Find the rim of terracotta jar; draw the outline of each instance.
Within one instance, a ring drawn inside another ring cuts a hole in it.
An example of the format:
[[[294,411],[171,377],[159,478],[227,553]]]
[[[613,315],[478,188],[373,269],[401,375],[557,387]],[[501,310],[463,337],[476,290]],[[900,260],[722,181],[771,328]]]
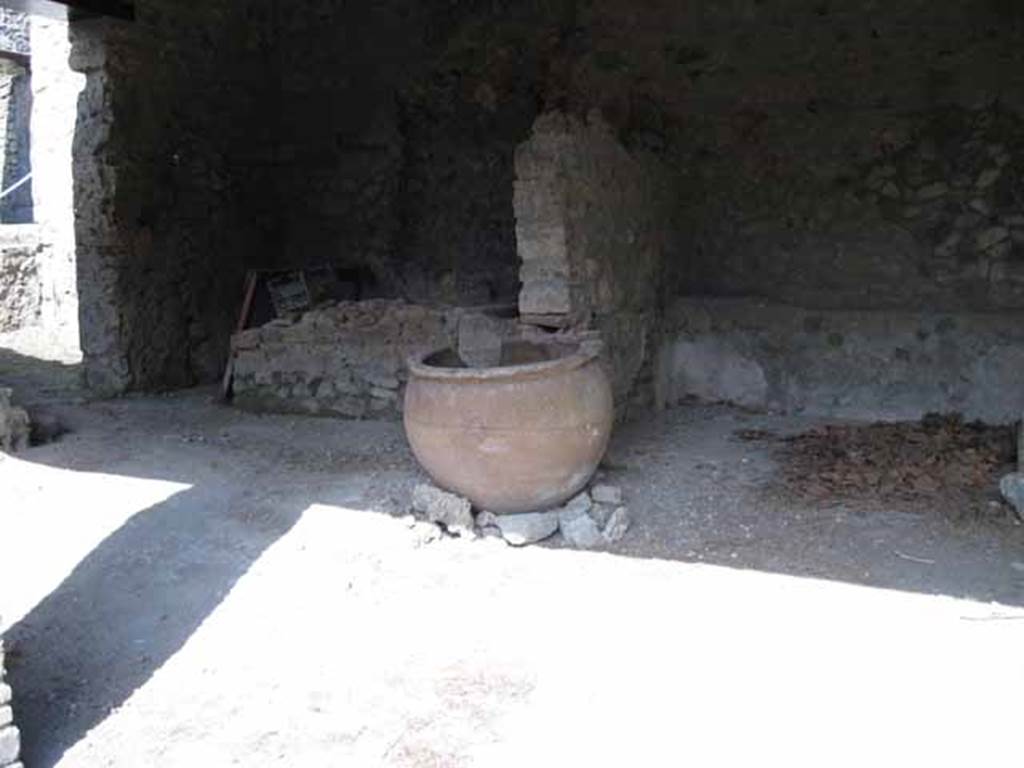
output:
[[[531,377],[550,373],[577,369],[595,360],[600,356],[602,348],[600,343],[592,341],[545,341],[523,340],[523,342],[542,347],[564,347],[575,348],[574,351],[554,359],[535,363],[479,368],[464,367],[460,368],[430,365],[425,362],[427,358],[453,348],[444,347],[412,355],[408,359],[408,366],[411,373],[418,378],[449,381],[487,381]]]

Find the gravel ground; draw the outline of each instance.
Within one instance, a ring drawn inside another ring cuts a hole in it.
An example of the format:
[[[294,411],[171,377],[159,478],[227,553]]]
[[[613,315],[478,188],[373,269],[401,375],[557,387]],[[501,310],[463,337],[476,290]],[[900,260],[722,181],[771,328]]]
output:
[[[737,429],[792,434],[821,424],[813,419],[753,414],[721,406],[692,406],[641,415],[617,433],[602,475],[622,487],[635,519],[629,534],[608,552],[575,552],[554,541],[517,551],[495,541],[435,540],[403,521],[410,489],[421,479],[397,424],[251,415],[218,405],[209,390],[54,407],[73,430],[61,440],[0,461],[0,597],[27,766],[443,766],[756,764],[835,765],[949,762],[1019,765],[1019,692],[1024,681],[1024,533],[1005,512],[966,521],[850,503],[801,508],[771,491],[779,467],[772,443],[737,439]]]

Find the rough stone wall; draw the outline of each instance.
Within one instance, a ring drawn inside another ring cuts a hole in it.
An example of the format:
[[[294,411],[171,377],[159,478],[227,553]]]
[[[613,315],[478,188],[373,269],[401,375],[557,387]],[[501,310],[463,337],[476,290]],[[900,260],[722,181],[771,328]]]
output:
[[[691,3],[654,0],[642,6],[614,1],[579,5],[576,44],[567,55],[565,86],[570,102],[599,107],[636,143],[651,147],[680,175],[684,191],[679,208],[687,249],[674,267],[674,291],[693,294],[754,295],[815,307],[1021,308],[1024,252],[1006,233],[1021,210],[1021,119],[1024,107],[1024,5],[997,0],[914,0],[897,3],[852,3],[768,0]]]
[[[812,307],[887,308],[905,307],[976,310],[1024,309],[1024,119],[1012,112],[991,108],[973,110],[954,108],[894,122],[892,133],[879,135],[893,144],[858,163],[835,167],[832,190],[811,183],[802,193],[796,180],[785,182],[773,194],[791,194],[790,201],[764,205],[761,211],[740,209],[752,200],[739,191],[727,205],[732,209],[731,221],[725,221],[717,204],[710,209],[693,244],[695,257],[685,287],[692,292],[731,295],[759,295]],[[738,179],[727,179],[714,192],[724,194]],[[870,141],[872,131],[848,139]]]
[[[222,367],[238,307],[245,268],[265,264],[273,247],[273,125],[266,117],[275,95],[271,3],[262,1],[193,3],[182,0],[138,0],[136,23],[94,19],[72,22],[72,67],[86,74],[74,144],[75,225],[82,342],[87,383],[99,392],[186,385],[214,378]]]
[[[535,107],[536,56],[524,63],[520,49],[533,56],[532,46],[489,45],[491,2],[354,4],[330,0],[299,4],[267,0],[197,4],[178,0],[139,0],[136,24],[80,20],[72,26],[74,67],[87,75],[75,145],[76,224],[83,347],[87,382],[99,392],[184,385],[216,376],[222,365],[244,268],[327,265],[360,271],[367,284],[363,296],[397,296],[475,305],[512,299],[518,288],[511,201],[512,152],[528,129]],[[480,57],[497,60],[488,77],[469,73]],[[524,13],[527,20],[547,15],[550,3]],[[507,17],[524,17],[519,7],[498,12]]]
[[[586,120],[553,111],[537,119],[531,139],[520,146],[516,154],[515,212],[518,249],[522,262],[519,308],[522,318],[561,327],[590,328],[601,330],[619,404],[628,399],[647,356],[648,341],[657,316],[660,279],[672,245],[671,186],[664,172],[646,154],[627,151],[599,115],[592,113]]]
[[[278,3],[282,111],[279,188],[282,211],[282,260],[291,265],[330,263],[343,268],[368,267],[380,295],[470,305],[514,300],[518,287],[512,202],[513,151],[527,134],[538,107],[536,87],[542,65],[535,40],[549,39],[557,3],[445,3],[390,1],[360,4],[321,0],[306,4]]]
[[[4,651],[2,639],[0,639],[0,768],[22,768],[18,760],[20,749],[20,733],[13,720],[12,690],[5,680]]]
[[[1016,422],[1024,406],[1024,392],[1020,374],[1024,367],[1024,327],[1016,313],[945,313],[932,311],[814,310],[744,299],[682,299],[674,303],[665,317],[665,334],[655,364],[657,402],[666,406],[688,396],[792,413],[804,412],[849,418],[916,419],[930,412],[953,412],[994,423]]]
[[[306,313],[298,320],[275,320],[265,326],[236,334],[231,342],[235,351],[234,384],[235,404],[252,409],[353,417],[395,417],[401,410],[403,387],[407,379],[406,360],[410,354],[451,346],[457,342],[460,310],[436,308],[390,300],[372,300],[360,302],[347,302]]]
[[[40,325],[43,313],[43,295],[41,273],[50,250],[39,240],[39,229],[33,225],[5,225],[0,228],[0,333],[14,332],[24,328]]]
[[[630,2],[341,2],[140,0],[137,25],[79,21],[74,29],[76,66],[89,74],[77,144],[79,264],[88,377],[99,390],[181,385],[213,377],[222,361],[244,267],[325,264],[370,271],[377,294],[467,304],[501,299],[519,290],[511,188],[513,147],[526,138],[535,114],[554,109],[580,116],[598,108],[633,157],[651,156],[677,178],[679,195],[670,230],[680,235],[654,294],[640,287],[630,301],[653,307],[678,294],[758,295],[811,307],[977,309],[1022,307],[1019,158],[1024,12],[1004,0],[837,4],[796,0],[731,0],[722,3]],[[622,350],[642,349],[647,311],[619,304],[602,331]]]

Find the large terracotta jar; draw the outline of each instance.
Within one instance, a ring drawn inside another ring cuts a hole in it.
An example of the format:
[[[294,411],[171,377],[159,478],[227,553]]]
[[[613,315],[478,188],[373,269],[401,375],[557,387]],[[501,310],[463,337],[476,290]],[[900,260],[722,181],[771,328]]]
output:
[[[409,360],[410,378],[405,397],[404,417],[406,433],[415,456],[438,485],[470,499],[477,508],[500,514],[542,510],[557,506],[584,488],[596,469],[606,449],[613,420],[612,388],[599,361],[600,346],[591,342],[583,343],[513,341],[505,343],[498,367],[468,369],[451,349],[432,353]]]

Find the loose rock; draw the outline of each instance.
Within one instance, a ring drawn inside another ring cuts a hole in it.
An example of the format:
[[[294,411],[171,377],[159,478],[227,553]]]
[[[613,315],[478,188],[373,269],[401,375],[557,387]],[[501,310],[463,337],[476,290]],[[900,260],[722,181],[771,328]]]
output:
[[[496,366],[500,363],[504,332],[504,327],[500,321],[480,313],[470,313],[461,318],[458,329],[458,355],[468,366],[475,368]]]
[[[544,513],[531,513],[496,516],[496,526],[500,531],[503,538],[512,546],[524,546],[544,540],[559,530],[559,515],[556,511]]]
[[[557,510],[561,516],[561,514],[571,515],[588,513],[593,504],[591,497],[586,491],[583,491]]]
[[[1000,483],[1000,489],[1003,496],[1010,505],[1014,507],[1018,515],[1024,518],[1024,473],[1017,472],[1004,476]]]
[[[621,488],[612,485],[603,484],[594,486],[591,490],[590,494],[593,501],[599,504],[604,504],[617,505],[622,503],[622,495]]]
[[[595,504],[591,509],[589,514],[598,526],[603,529],[608,522],[615,510],[615,506],[607,504]]]
[[[606,542],[610,544],[616,543],[622,539],[630,527],[631,520],[629,512],[627,507],[621,506],[616,508],[602,531],[602,535]]]
[[[597,524],[589,514],[589,509],[582,509],[578,506],[574,508],[564,508],[558,512],[559,526],[562,534],[567,543],[578,549],[591,549],[601,545],[604,541],[601,531]]]
[[[476,526],[481,529],[494,528],[498,527],[498,516],[489,511],[484,510],[479,512],[476,518]]]
[[[413,492],[412,502],[414,510],[424,515],[429,521],[440,524],[450,531],[467,531],[472,529],[474,523],[471,506],[468,500],[454,494],[443,491],[431,485],[423,483],[416,486]]]

